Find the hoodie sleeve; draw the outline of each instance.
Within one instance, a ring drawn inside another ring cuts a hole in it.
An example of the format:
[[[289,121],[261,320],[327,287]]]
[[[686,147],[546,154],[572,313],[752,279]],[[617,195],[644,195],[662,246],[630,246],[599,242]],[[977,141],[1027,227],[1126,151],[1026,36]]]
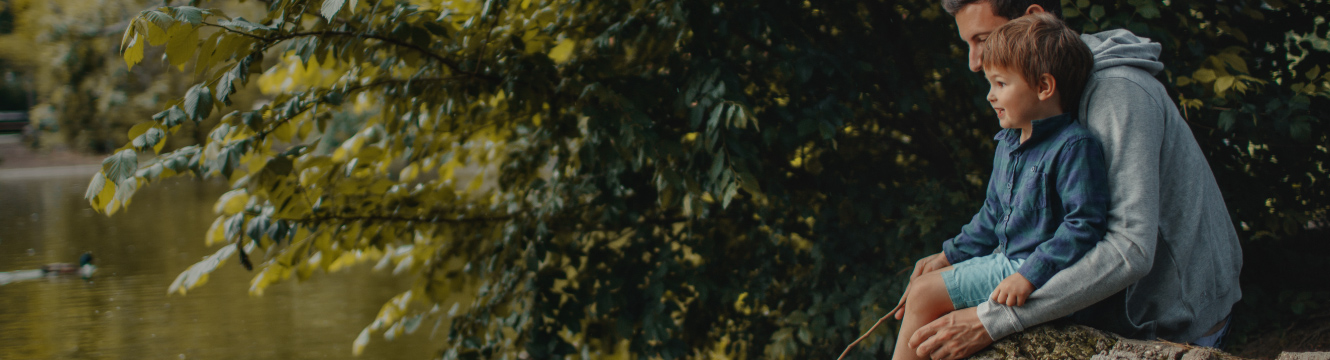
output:
[[[1024,306],[1011,307],[986,301],[977,307],[977,314],[988,333],[995,340],[1045,322],[1067,316],[1124,289],[1146,275],[1151,268],[1159,233],[1160,183],[1159,174],[1160,156],[1165,128],[1166,104],[1151,96],[1142,85],[1133,80],[1139,78],[1153,80],[1150,76],[1115,76],[1111,70],[1095,74],[1082,98],[1081,117],[1103,146],[1111,197],[1106,234],[1082,259],[1056,274],[1043,286],[1034,292]]]

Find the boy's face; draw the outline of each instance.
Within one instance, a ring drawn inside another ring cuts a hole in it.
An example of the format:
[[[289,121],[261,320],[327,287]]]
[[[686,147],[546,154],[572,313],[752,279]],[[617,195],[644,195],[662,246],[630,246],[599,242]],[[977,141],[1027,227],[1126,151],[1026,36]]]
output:
[[[983,68],[984,74],[990,85],[990,90],[987,99],[996,112],[1001,128],[1017,128],[1029,131],[1031,122],[1045,117],[1040,104],[1041,100],[1038,93],[1038,89],[1028,83],[1020,73],[1005,67],[988,66]]]

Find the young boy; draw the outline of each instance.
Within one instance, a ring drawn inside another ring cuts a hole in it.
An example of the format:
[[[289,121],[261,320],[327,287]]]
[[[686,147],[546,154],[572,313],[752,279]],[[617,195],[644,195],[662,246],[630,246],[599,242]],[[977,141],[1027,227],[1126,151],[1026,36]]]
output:
[[[998,142],[984,205],[959,235],[943,243],[943,253],[950,266],[920,275],[908,287],[903,319],[893,359],[918,359],[916,352],[906,344],[918,328],[954,310],[974,307],[989,299],[1008,306],[1022,306],[1030,294],[1058,272],[1074,263],[1104,236],[1109,192],[1102,145],[1074,120],[1079,100],[1093,65],[1093,57],[1076,33],[1056,18],[1043,12],[1015,19],[993,31],[986,40],[981,62],[990,87],[987,98],[994,109],[1002,129],[995,138]]]

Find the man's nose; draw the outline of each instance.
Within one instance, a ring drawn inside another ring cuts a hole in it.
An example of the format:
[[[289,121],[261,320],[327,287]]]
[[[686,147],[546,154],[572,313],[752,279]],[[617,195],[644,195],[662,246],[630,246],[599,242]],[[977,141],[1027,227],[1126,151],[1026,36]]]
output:
[[[971,44],[969,54],[969,67],[972,72],[978,72],[982,71],[981,58],[981,50]]]

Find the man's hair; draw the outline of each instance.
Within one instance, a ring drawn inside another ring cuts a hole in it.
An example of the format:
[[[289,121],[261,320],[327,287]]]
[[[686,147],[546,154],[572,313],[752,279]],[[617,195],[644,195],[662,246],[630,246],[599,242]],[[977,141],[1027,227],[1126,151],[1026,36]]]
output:
[[[1043,74],[1049,74],[1056,80],[1056,89],[1060,97],[1060,103],[1064,112],[1074,112],[1078,108],[1080,99],[1093,67],[1093,56],[1088,48],[1080,39],[1077,33],[1066,26],[1064,22],[1049,14],[1036,13],[1017,18],[995,29],[985,41],[981,61],[983,68],[997,67],[1006,68],[1018,72],[1029,85],[1037,87],[1039,77]]]
[[[1039,5],[1047,12],[1051,13],[1060,20],[1062,18],[1061,5],[1060,0],[942,0],[942,5],[945,11],[954,16],[958,11],[968,5],[976,3],[989,2],[992,6],[993,11],[995,15],[1004,17],[1008,19],[1015,19],[1023,16],[1028,8],[1032,5]]]

